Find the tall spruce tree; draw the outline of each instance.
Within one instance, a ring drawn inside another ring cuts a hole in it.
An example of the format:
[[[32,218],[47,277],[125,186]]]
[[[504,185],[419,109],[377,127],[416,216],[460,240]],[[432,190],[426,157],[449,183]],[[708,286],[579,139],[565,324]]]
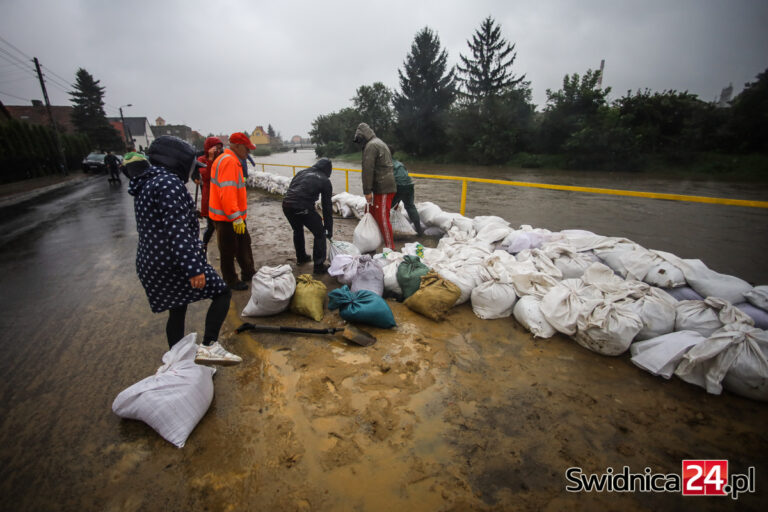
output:
[[[447,70],[447,53],[441,47],[438,35],[426,27],[416,34],[411,50],[404,63],[404,70],[398,70],[401,91],[394,95],[393,102],[397,117],[395,132],[401,148],[412,155],[419,156],[433,155],[443,150],[447,143],[445,135],[446,117],[455,97],[455,90],[453,69]]]
[[[509,43],[501,37],[501,29],[489,15],[481,24],[480,28],[476,30],[471,42],[467,41],[472,53],[472,58],[460,55],[461,64],[457,65],[457,80],[462,84],[462,95],[472,101],[477,101],[490,96],[496,96],[513,89],[524,80],[525,75],[517,77],[511,72],[511,68],[516,58],[515,45]]]
[[[69,93],[72,99],[73,106],[72,121],[78,131],[87,135],[94,146],[103,150],[119,150],[123,148],[123,142],[119,134],[109,123],[106,118],[103,99],[105,88],[99,85],[100,81],[95,78],[83,68],[79,68],[76,74],[75,90]]]

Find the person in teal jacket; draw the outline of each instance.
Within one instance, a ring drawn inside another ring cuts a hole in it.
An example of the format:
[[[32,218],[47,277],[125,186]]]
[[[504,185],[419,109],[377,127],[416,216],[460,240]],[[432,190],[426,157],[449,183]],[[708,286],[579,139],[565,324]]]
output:
[[[396,193],[392,200],[392,208],[396,207],[401,200],[409,218],[414,225],[418,235],[423,235],[419,214],[414,201],[415,196],[413,180],[409,175],[404,165],[392,157],[393,171],[397,188]],[[390,147],[391,154],[394,154],[394,148]]]

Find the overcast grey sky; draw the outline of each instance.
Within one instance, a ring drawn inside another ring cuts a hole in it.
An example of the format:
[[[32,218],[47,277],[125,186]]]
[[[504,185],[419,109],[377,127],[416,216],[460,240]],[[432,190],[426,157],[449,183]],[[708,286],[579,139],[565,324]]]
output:
[[[599,68],[601,58],[606,60],[603,86],[612,86],[611,100],[622,96],[628,89],[687,90],[710,102],[719,96],[720,90],[732,82],[736,94],[768,66],[768,1],[764,0],[537,0],[348,1],[172,0],[0,0],[0,36],[27,56],[39,58],[49,79],[48,90],[52,105],[70,104],[66,85],[74,82],[77,68],[83,67],[106,87],[107,116],[116,116],[119,105],[134,104],[123,111],[128,116],[162,117],[170,124],[186,124],[204,134],[233,132],[270,124],[285,138],[307,135],[316,116],[348,107],[358,87],[379,81],[393,89],[399,89],[397,72],[407,56],[416,33],[426,25],[436,32],[452,66],[470,51],[466,43],[488,14],[501,26],[503,37],[516,45],[515,73],[527,75],[538,109],[545,107],[546,89],[560,89],[564,75]],[[0,40],[0,98],[6,105],[27,104],[29,99],[43,99],[38,81],[5,53],[26,59]]]

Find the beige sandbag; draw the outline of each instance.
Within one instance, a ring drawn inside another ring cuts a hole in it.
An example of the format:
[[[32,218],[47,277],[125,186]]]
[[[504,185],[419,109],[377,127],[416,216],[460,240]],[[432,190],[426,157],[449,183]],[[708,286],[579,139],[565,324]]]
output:
[[[306,316],[316,321],[322,321],[324,314],[324,304],[327,293],[327,289],[324,283],[315,279],[309,274],[303,274],[298,277],[295,292],[291,300],[290,309],[294,313]]]
[[[408,308],[429,318],[437,321],[441,320],[447,311],[454,305],[461,294],[460,288],[450,281],[442,278],[434,271],[429,271],[426,275],[422,276],[419,289],[403,302]]]

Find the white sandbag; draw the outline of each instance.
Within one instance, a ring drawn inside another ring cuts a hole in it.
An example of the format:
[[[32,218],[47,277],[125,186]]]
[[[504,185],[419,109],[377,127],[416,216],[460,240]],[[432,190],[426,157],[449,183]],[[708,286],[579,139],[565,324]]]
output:
[[[374,261],[370,255],[361,255],[359,259],[356,273],[352,280],[350,288],[350,292],[356,292],[360,290],[368,290],[382,297],[384,290],[384,274],[382,269],[376,261]]]
[[[750,317],[722,299],[709,297],[702,301],[691,300],[678,302],[676,309],[675,331],[693,330],[707,337],[727,323],[744,323],[750,325],[754,323]]]
[[[531,261],[539,272],[543,273],[550,276],[559,281],[563,279],[563,275],[561,270],[555,266],[551,259],[540,249],[527,249],[519,252],[516,256],[517,261]]]
[[[768,311],[768,286],[764,285],[760,285],[762,286],[757,286],[747,292],[744,293],[745,297],[752,305],[765,311]]]
[[[677,301],[661,289],[649,287],[648,292],[631,302],[631,306],[634,312],[641,318],[643,326],[636,336],[635,340],[646,340],[658,337],[669,333],[675,330],[676,310]]]
[[[442,250],[431,248],[424,247],[422,250],[422,254],[421,258],[423,263],[429,267],[433,268],[438,265],[442,264],[446,264],[450,263],[450,259]]]
[[[681,287],[669,288],[664,288],[664,291],[674,298],[679,301],[688,300],[704,300],[704,297],[691,288],[687,286],[679,286]]]
[[[489,244],[495,244],[498,242],[503,241],[513,230],[509,228],[508,223],[501,224],[501,223],[490,222],[482,225],[482,228],[476,232],[475,238],[483,241]]]
[[[654,252],[677,267],[682,271],[689,286],[704,297],[717,297],[734,304],[741,303],[747,301],[744,294],[752,290],[752,286],[747,282],[737,277],[718,273],[708,268],[701,260],[691,259],[682,259],[672,254],[659,251]]]
[[[685,286],[686,284],[685,278],[681,270],[668,262],[663,262],[653,266],[644,277],[643,281],[651,285],[663,288],[675,288]]]
[[[242,316],[267,316],[280,313],[288,308],[296,287],[296,281],[289,264],[274,267],[262,266],[252,279],[251,296],[249,301],[242,312]]]
[[[541,250],[561,272],[564,279],[578,278],[582,276],[585,270],[598,259],[585,253],[579,253],[566,246],[561,243],[551,243],[543,246]]]
[[[419,214],[421,220],[426,226],[430,226],[434,225],[432,221],[436,215],[442,214],[442,209],[437,205],[431,202],[421,202],[416,204],[416,207]]]
[[[514,230],[500,243],[499,247],[504,250],[512,254],[516,254],[527,249],[537,249],[541,247],[543,243],[548,242],[552,234],[550,231],[542,229],[534,229],[527,225],[522,225],[519,230]]]
[[[564,334],[571,335],[575,334],[577,330],[577,323],[591,313],[593,309],[604,302],[601,292],[594,287],[586,285],[579,279],[565,279],[552,288],[543,298],[540,306],[542,313],[549,323],[558,331]]]
[[[452,226],[454,220],[462,217],[460,214],[456,213],[441,211],[441,212],[433,216],[430,220],[429,224],[435,227],[437,227],[444,231],[449,230]]]
[[[677,331],[671,333],[634,343],[629,347],[632,355],[631,360],[635,365],[654,375],[670,379],[681,359],[690,348],[707,339],[699,333],[694,331]]]
[[[328,269],[328,273],[330,276],[335,277],[340,284],[345,285],[351,285],[354,277],[357,273],[358,266],[361,256],[357,256],[344,254],[338,254],[332,261]]]
[[[368,212],[362,218],[355,229],[353,235],[353,244],[359,249],[361,253],[375,252],[383,242],[383,239],[377,223],[372,214]]]
[[[520,298],[515,305],[513,309],[513,314],[515,319],[537,338],[542,338],[546,339],[551,337],[557,332],[549,323],[541,312],[540,307],[541,300],[533,295],[528,295]]]
[[[500,217],[496,216],[477,216],[473,218],[473,226],[476,232],[480,232],[486,225],[493,224],[500,224],[505,226],[509,226],[509,222]]]
[[[765,358],[768,354],[768,332],[743,324],[730,324],[712,334],[708,339],[696,345],[687,352],[675,371],[675,375],[687,382],[702,387],[712,394],[720,394],[723,387],[736,394],[759,401],[768,401],[768,362]]]
[[[331,241],[329,238],[329,261],[333,262],[334,258],[339,255],[360,256],[360,251],[353,243],[345,241],[337,240]]]
[[[397,280],[397,271],[399,264],[403,262],[404,256],[402,253],[395,251],[384,251],[382,254],[377,254],[374,258],[382,268],[383,276],[383,281],[384,291],[397,296],[402,296],[402,291]]]
[[[390,209],[390,221],[392,228],[393,234],[403,236],[412,236],[417,234],[417,233],[406,216],[401,209],[399,204],[398,207]]]
[[[472,219],[463,216],[459,214],[452,219],[451,226],[449,229],[454,228],[461,232],[468,234],[470,236],[474,236],[476,232],[474,228]]]
[[[112,404],[113,413],[123,418],[138,420],[146,423],[165,439],[181,449],[192,431],[208,409],[212,401],[214,389],[212,379],[214,369],[196,364],[194,360],[197,352],[196,333],[191,333],[175,344],[163,357],[163,364],[155,374],[136,383],[119,393]]]
[[[573,338],[582,346],[603,355],[616,356],[626,352],[637,334],[644,326],[639,316],[635,314],[629,304],[622,302],[604,302],[599,304],[588,314],[579,317],[577,321],[577,331]]]
[[[492,280],[478,284],[472,291],[470,297],[473,311],[478,318],[485,319],[492,319],[503,318],[511,316],[513,311],[514,305],[517,300],[513,285],[509,282],[504,282]]]
[[[760,329],[768,330],[768,312],[749,303],[749,302],[738,304],[736,304],[735,307],[750,317],[754,321],[754,326]]]

